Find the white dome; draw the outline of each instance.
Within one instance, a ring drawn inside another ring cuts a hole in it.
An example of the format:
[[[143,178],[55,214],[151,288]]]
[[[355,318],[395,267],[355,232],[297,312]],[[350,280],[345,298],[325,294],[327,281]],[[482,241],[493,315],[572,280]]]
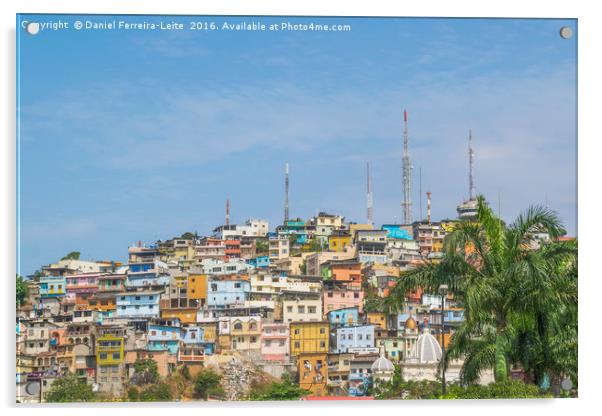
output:
[[[393,363],[382,355],[380,355],[380,357],[376,360],[374,362],[371,367],[371,369],[373,373],[385,372],[392,372],[394,371],[394,367]]]
[[[416,359],[421,363],[431,363],[440,361],[442,355],[442,351],[440,345],[434,336],[426,329],[418,338],[412,350],[411,356]]]

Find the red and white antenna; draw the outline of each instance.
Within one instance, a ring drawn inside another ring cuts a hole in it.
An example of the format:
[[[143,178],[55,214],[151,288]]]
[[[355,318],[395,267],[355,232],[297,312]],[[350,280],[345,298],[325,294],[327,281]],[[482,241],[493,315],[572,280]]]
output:
[[[229,197],[226,202],[226,224],[227,226],[230,225],[230,204]]]

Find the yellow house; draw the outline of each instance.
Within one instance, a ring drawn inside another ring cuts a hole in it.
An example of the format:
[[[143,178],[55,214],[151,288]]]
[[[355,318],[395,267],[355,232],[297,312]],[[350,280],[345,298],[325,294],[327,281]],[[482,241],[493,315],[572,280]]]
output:
[[[350,245],[352,241],[351,235],[342,233],[338,235],[333,234],[328,237],[329,251],[334,252],[345,252],[346,247]]]
[[[387,316],[385,313],[379,312],[368,312],[367,314],[367,318],[368,322],[372,324],[377,325],[382,329],[386,330],[388,329]]]
[[[214,342],[214,344],[217,340],[217,325],[214,323],[199,323],[198,326],[204,329],[204,340],[207,342]]]
[[[188,274],[188,286],[187,295],[189,299],[196,299],[200,300],[200,304],[201,306],[205,305],[207,296],[207,275],[203,274]]]
[[[297,368],[299,376],[299,387],[306,390],[309,390],[313,396],[327,396],[328,367],[327,362],[327,352],[322,353],[302,353],[297,358]]]
[[[329,349],[329,323],[326,321],[320,321],[316,322],[290,322],[290,356],[296,356],[303,353],[327,353]]]
[[[98,292],[90,298],[89,297],[88,303],[90,307],[95,310],[103,312],[112,311],[116,311],[116,294],[110,292],[104,293],[102,292]]]
[[[349,232],[352,239],[354,238],[357,231],[370,231],[374,229],[373,225],[371,224],[365,224],[351,223],[353,224],[349,224]]]
[[[110,335],[104,335],[96,339],[96,358],[98,366],[108,366],[117,365],[123,362],[124,358],[124,338],[120,336]]]
[[[180,320],[180,322],[185,324],[196,323],[197,311],[199,310],[196,308],[161,308],[161,317],[165,319],[176,318]]]

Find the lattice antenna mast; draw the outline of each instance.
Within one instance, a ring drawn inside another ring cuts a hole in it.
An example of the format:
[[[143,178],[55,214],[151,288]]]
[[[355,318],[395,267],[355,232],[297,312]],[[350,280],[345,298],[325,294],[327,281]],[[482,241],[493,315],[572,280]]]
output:
[[[472,131],[470,128],[469,133],[469,144],[468,148],[469,160],[469,199],[472,200],[475,198],[475,193],[474,170],[474,152],[472,146]]]
[[[373,224],[373,204],[372,185],[372,181],[370,168],[370,164],[371,163],[367,162],[367,220],[369,224]]]
[[[412,218],[411,185],[411,172],[412,168],[409,155],[407,120],[407,113],[404,109],[404,129],[403,134],[404,146],[404,150],[402,162],[403,184],[403,200],[402,204],[403,210],[403,216],[404,224],[408,224],[412,223]]]
[[[289,166],[288,162],[286,162],[285,167],[285,196],[284,217],[284,226],[289,220]]]

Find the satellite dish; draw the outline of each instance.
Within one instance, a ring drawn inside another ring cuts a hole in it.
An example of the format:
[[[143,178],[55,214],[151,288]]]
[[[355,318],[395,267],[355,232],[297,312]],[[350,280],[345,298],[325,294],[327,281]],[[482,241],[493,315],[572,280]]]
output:
[[[31,381],[33,382],[28,382],[25,387],[25,390],[28,395],[34,396],[38,396],[40,392],[40,382],[36,381],[35,382]]]

